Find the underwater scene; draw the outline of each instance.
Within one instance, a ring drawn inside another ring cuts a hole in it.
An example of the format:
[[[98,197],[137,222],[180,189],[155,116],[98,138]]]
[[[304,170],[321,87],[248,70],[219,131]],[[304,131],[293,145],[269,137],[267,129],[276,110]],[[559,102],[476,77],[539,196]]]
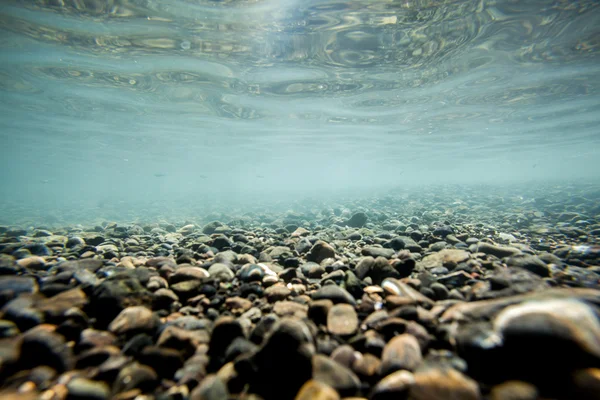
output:
[[[600,1],[589,0],[1,0],[0,5],[0,399],[91,400],[600,400]]]

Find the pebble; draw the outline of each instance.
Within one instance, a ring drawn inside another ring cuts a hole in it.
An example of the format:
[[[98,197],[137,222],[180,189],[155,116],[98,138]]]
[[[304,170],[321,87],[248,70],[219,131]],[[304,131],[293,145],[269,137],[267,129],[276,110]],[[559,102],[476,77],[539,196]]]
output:
[[[340,397],[336,390],[330,386],[326,384],[313,379],[311,379],[304,384],[300,389],[295,398],[295,400],[340,400]]]
[[[355,228],[360,228],[364,226],[368,220],[368,216],[363,212],[360,212],[353,214],[350,219],[348,219],[345,223],[347,226]]]
[[[221,263],[216,263],[211,265],[207,271],[211,279],[217,279],[223,281],[228,282],[234,279],[235,275],[233,271],[226,265]]]
[[[384,376],[389,374],[398,370],[406,370],[413,371],[417,369],[423,361],[422,354],[419,343],[415,337],[409,334],[402,334],[395,337],[388,342],[383,349],[381,367],[381,374]]]
[[[324,355],[320,354],[315,354],[312,359],[313,379],[332,387],[342,396],[350,396],[358,394],[361,386],[360,380],[352,370]]]
[[[487,254],[493,255],[499,258],[510,257],[520,255],[521,251],[517,249],[512,247],[492,245],[492,244],[485,242],[479,242],[476,246],[476,251],[481,252]]]
[[[110,388],[103,382],[99,382],[84,378],[79,377],[73,379],[67,383],[66,387],[68,392],[67,399],[70,400],[82,400],[86,399],[93,400],[102,400],[110,398]]]
[[[357,332],[359,325],[358,315],[352,305],[343,303],[332,306],[329,310],[327,316],[327,328],[329,332],[334,335],[345,336],[350,336]]]
[[[324,241],[318,240],[312,247],[307,255],[307,260],[320,264],[322,262],[326,259],[335,257],[335,251],[333,247]]]
[[[334,304],[343,303],[352,305],[356,305],[356,301],[352,295],[348,291],[336,285],[325,285],[320,289],[315,292],[311,296],[313,300],[331,300]]]
[[[125,334],[129,334],[142,331],[147,332],[153,332],[158,328],[159,324],[158,317],[149,309],[143,306],[133,306],[127,308],[120,312],[118,316],[112,321],[108,327],[109,331],[117,335]]]
[[[415,382],[410,386],[409,397],[410,400],[454,399],[469,400],[477,400],[481,399],[481,395],[477,383],[460,372],[451,368],[445,369],[432,368],[416,372],[413,376]]]

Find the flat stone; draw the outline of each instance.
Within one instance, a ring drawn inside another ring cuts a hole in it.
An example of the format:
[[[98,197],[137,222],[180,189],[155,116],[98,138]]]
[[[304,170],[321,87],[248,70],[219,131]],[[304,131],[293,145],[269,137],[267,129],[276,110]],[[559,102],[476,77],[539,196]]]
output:
[[[499,258],[509,257],[514,256],[521,254],[521,251],[518,249],[513,247],[492,245],[492,244],[484,242],[479,242],[476,246],[477,252],[493,255]]]
[[[519,256],[508,257],[506,260],[506,264],[510,266],[522,268],[538,275],[542,277],[550,277],[550,269],[548,265],[543,261],[536,256],[528,255],[523,255]]]
[[[445,249],[436,253],[425,256],[421,261],[416,264],[421,268],[426,269],[431,269],[437,267],[445,266],[451,269],[455,268],[459,263],[467,261],[470,257],[470,253],[464,250],[452,249]]]
[[[327,320],[327,327],[329,332],[334,335],[345,336],[352,335],[358,331],[359,322],[357,314],[353,306],[349,304],[344,304],[343,303],[332,306],[328,313]]]
[[[100,400],[108,399],[110,396],[110,390],[106,383],[92,380],[80,377],[76,377],[67,383],[68,399],[79,400],[79,399]]]
[[[327,299],[331,300],[334,304],[343,303],[354,305],[356,305],[356,301],[350,293],[344,289],[336,285],[325,285],[320,289],[313,293],[311,297],[314,300],[318,300]]]
[[[377,258],[378,257],[382,257],[388,259],[392,257],[395,253],[396,252],[392,249],[385,248],[372,246],[366,246],[362,248],[361,253],[364,256],[368,256]]]
[[[46,270],[46,264],[45,259],[39,256],[31,256],[24,258],[20,259],[16,262],[20,267],[27,268],[33,270]]]
[[[274,304],[273,309],[273,313],[280,317],[294,317],[300,319],[306,318],[308,311],[308,306],[303,304],[298,303],[293,301],[279,301]]]

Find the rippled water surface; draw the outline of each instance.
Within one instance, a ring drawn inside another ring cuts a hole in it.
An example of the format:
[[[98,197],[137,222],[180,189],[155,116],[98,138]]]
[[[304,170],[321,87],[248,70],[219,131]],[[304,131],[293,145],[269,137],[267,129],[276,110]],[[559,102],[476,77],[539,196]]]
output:
[[[0,112],[0,203],[56,207],[77,202],[130,201],[215,195],[249,197],[280,193],[312,193],[436,183],[487,183],[538,180],[592,181],[598,179],[600,145],[600,3],[596,1],[453,1],[449,0],[349,1],[68,0],[2,1],[0,7]]]

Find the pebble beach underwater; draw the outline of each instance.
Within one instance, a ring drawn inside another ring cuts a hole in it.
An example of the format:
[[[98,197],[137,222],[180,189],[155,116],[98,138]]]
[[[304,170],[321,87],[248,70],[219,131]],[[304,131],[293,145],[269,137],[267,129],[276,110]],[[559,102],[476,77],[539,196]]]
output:
[[[600,1],[584,0],[0,0],[0,399],[14,400],[600,400]]]

